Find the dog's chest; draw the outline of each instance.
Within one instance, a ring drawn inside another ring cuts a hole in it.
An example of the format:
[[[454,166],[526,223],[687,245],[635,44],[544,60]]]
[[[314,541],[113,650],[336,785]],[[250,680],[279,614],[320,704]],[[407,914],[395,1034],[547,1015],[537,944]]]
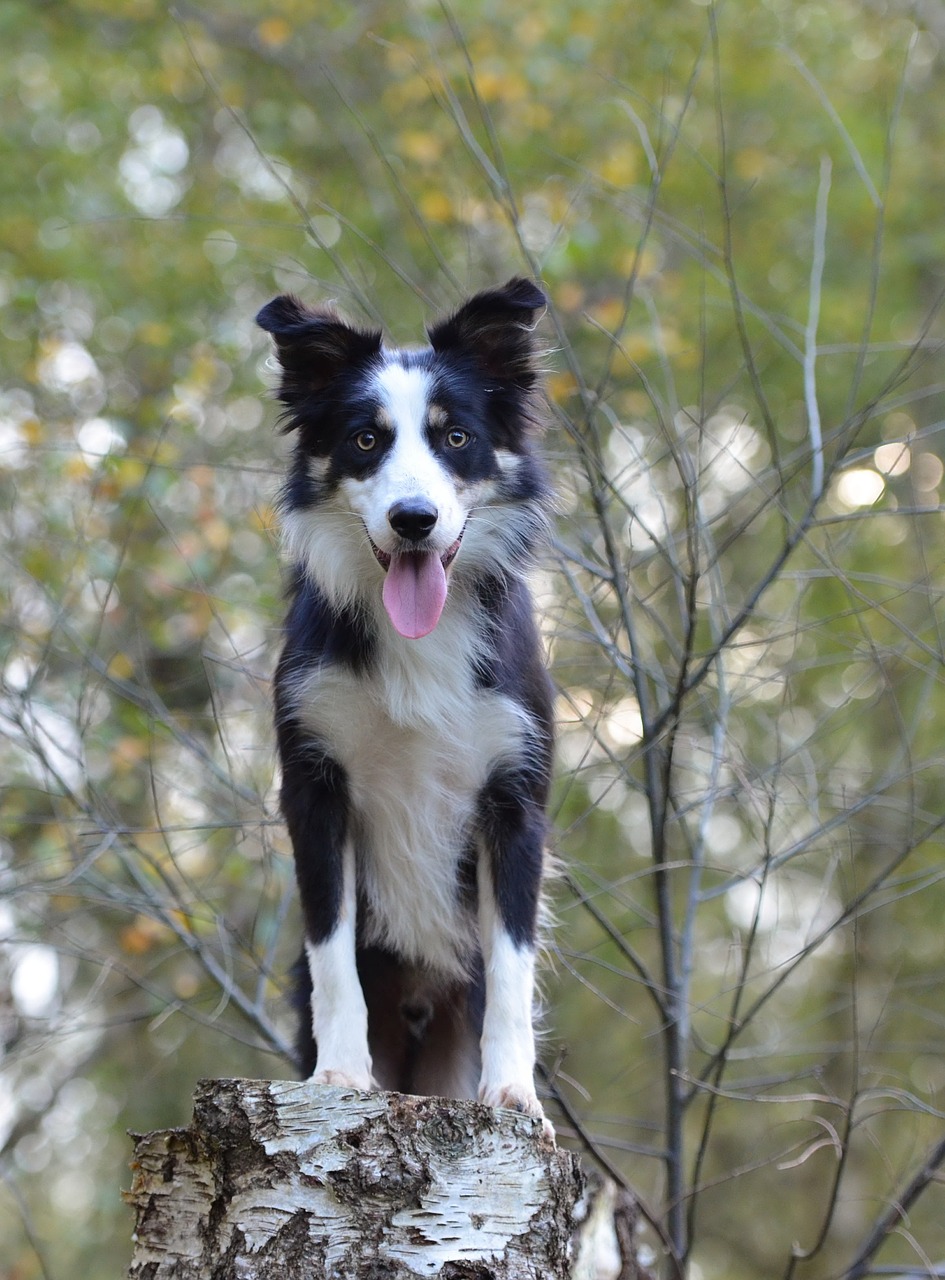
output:
[[[475,848],[474,816],[477,798],[493,767],[520,754],[528,724],[526,712],[507,696],[474,687],[471,670],[454,659],[442,665],[421,662],[419,654],[411,654],[407,665],[389,663],[368,675],[357,675],[345,668],[330,667],[311,672],[299,688],[299,715],[345,769],[349,791],[351,823],[362,895],[369,907],[365,940],[392,947],[404,956],[448,973],[460,973],[475,947],[475,920],[461,890],[461,863]]]

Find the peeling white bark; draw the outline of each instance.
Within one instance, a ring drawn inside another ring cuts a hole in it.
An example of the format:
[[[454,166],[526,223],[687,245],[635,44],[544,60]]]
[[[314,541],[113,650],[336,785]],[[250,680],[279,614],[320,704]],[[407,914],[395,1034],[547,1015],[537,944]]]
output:
[[[199,1084],[191,1128],[152,1133],[137,1139],[131,1200],[137,1214],[135,1249],[128,1280],[374,1280],[532,1280],[554,1280],[569,1276],[571,1237],[583,1179],[573,1157],[546,1145],[540,1120],[471,1103],[281,1081],[223,1080]]]

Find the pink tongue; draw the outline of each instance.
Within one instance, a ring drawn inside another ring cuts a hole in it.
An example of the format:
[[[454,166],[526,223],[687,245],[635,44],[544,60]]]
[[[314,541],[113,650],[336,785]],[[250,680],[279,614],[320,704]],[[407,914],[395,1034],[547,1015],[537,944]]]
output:
[[[447,592],[446,572],[438,555],[428,552],[407,552],[393,555],[383,586],[383,601],[394,628],[404,637],[414,639],[427,635],[435,628],[442,612]]]

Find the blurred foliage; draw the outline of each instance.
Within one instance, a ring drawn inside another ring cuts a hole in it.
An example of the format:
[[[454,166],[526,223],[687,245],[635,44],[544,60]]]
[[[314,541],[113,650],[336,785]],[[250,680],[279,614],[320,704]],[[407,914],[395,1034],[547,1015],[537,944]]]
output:
[[[162,6],[149,0],[7,1],[1,12],[0,512],[3,534],[0,885],[0,1272],[13,1278],[120,1275],[129,1258],[124,1131],[184,1121],[198,1075],[290,1072],[284,978],[298,939],[290,867],[274,801],[267,679],[278,640],[281,592],[272,505],[282,452],[263,393],[274,377],[254,310],[279,289],[328,299],[410,343],[435,311],[515,271],[537,274],[549,289],[550,449],[560,492],[559,547],[540,579],[563,721],[555,840],[564,863],[545,1061],[561,1100],[559,1131],[609,1161],[678,1237],[690,1231],[692,1279],[842,1275],[943,1132],[942,910],[942,396],[937,299],[943,287],[945,166],[941,6],[882,0],[729,4],[651,3],[403,3]],[[945,1254],[941,1184],[926,1187],[881,1255],[924,1276]]]

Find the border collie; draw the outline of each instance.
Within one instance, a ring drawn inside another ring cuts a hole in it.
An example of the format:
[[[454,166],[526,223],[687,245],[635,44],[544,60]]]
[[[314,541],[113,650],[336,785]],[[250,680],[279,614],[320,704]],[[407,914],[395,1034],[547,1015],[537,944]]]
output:
[[[538,361],[532,333],[546,297],[532,282],[517,279],[477,295],[428,331],[430,346],[419,350],[390,349],[379,334],[352,327],[329,308],[310,309],[292,296],[277,297],[256,318],[274,338],[282,379],[278,394],[296,445],[281,500],[281,521],[292,566],[291,599],[274,687],[283,809],[292,843],[305,927],[300,1065],[316,1082],[481,1100],[542,1117],[534,1086],[533,985],[552,745],[551,697],[526,578],[533,550],[545,533],[549,490],[536,450]]]

